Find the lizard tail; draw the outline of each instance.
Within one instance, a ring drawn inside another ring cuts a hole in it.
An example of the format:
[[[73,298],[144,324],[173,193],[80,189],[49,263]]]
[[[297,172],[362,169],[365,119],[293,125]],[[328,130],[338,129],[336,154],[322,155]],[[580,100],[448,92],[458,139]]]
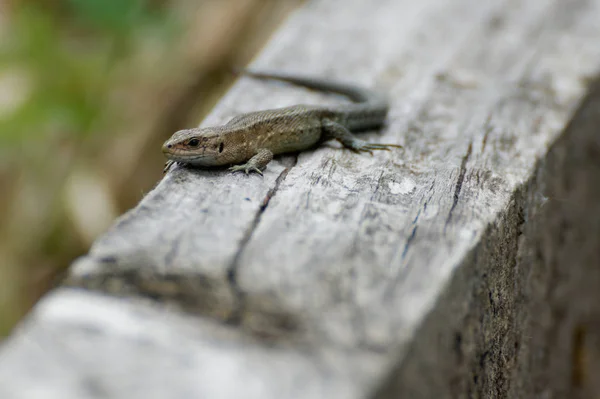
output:
[[[236,69],[233,71],[237,75],[245,75],[260,79],[265,79],[281,81],[324,92],[330,92],[343,95],[355,102],[360,103],[366,103],[384,105],[387,109],[387,99],[377,92],[366,89],[349,84],[313,77],[305,77],[285,74],[261,72],[244,69]]]

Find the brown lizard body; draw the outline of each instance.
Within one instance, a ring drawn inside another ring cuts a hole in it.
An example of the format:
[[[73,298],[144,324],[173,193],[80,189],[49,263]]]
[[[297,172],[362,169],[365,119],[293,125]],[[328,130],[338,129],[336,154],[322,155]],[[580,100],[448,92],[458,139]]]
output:
[[[388,109],[388,102],[376,93],[365,89],[326,80],[285,75],[250,72],[244,74],[259,78],[279,80],[322,91],[336,93],[345,95],[356,102],[337,106],[321,106],[299,105],[276,109],[253,112],[237,116],[223,126],[187,129],[176,132],[163,146],[163,152],[168,159],[165,171],[175,162],[186,163],[199,166],[217,166],[235,164],[229,170],[262,173],[262,169],[272,160],[274,154],[303,151],[313,147],[321,142],[332,139],[340,141],[343,146],[357,152],[370,152],[374,150],[387,150],[401,145],[369,143],[354,137],[351,132],[377,128],[383,125]]]

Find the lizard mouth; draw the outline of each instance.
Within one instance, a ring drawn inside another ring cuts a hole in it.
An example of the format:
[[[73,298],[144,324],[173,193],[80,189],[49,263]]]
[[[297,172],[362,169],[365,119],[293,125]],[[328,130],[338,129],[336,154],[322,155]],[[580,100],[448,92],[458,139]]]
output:
[[[165,143],[162,147],[162,151],[165,156],[169,159],[176,161],[188,161],[196,159],[201,159],[207,156],[201,153],[197,153],[191,154],[183,149],[171,144]]]
[[[164,152],[164,155],[169,159],[177,162],[196,163],[202,163],[203,160],[210,158],[206,155],[192,154],[179,153],[175,152]]]
[[[214,162],[210,162],[211,158],[209,154],[192,154],[180,149],[175,148],[164,145],[162,149],[164,156],[168,159],[172,161],[185,163],[194,164],[202,166],[207,165],[212,165]]]

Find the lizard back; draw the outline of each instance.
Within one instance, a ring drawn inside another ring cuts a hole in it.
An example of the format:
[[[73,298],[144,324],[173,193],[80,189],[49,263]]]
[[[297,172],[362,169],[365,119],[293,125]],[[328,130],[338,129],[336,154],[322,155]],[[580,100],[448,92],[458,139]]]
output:
[[[327,110],[316,106],[300,105],[295,105],[289,107],[253,112],[237,116],[225,125],[231,129],[226,135],[236,142],[243,145],[243,151],[248,154],[252,154],[261,148],[267,148],[275,154],[305,150],[314,146],[320,142],[322,134],[321,125],[322,118],[328,114]]]

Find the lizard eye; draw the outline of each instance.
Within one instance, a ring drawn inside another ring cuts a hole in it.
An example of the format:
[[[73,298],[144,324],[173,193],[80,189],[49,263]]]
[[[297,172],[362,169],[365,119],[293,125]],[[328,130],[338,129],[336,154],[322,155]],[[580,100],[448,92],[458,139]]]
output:
[[[222,141],[219,146],[219,152],[220,154],[223,150],[224,148],[224,144]]]
[[[199,140],[196,138],[191,138],[187,143],[187,145],[193,147],[197,147],[199,144]]]

